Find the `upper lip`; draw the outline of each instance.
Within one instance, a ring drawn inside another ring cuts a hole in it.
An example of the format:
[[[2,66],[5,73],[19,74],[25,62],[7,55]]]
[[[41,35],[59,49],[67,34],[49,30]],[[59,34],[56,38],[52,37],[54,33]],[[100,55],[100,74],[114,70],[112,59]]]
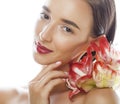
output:
[[[44,46],[39,43],[41,42],[35,41],[35,43],[36,45],[44,50],[51,52],[53,51]]]

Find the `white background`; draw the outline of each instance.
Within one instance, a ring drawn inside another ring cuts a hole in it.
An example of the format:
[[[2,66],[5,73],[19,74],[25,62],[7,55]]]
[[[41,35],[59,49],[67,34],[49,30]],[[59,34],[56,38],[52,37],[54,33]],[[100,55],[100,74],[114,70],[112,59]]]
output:
[[[34,31],[35,23],[37,18],[39,17],[40,9],[41,6],[44,1],[42,0],[0,0],[0,87],[5,87],[5,86],[9,87],[14,86],[20,86],[27,85],[27,84],[40,70],[40,65],[37,65],[34,61],[32,55],[32,46]],[[119,43],[120,44],[119,40],[120,36],[120,19],[118,19],[117,22],[118,23],[117,28],[115,43]],[[117,12],[117,18],[120,18],[120,11],[118,8],[118,7],[120,4],[120,0],[116,0]],[[120,50],[120,47],[118,47],[119,48]]]
[[[32,52],[32,48],[34,31],[35,23],[37,19],[39,16],[41,6],[44,1],[45,0],[0,0],[0,87],[9,87],[26,85],[40,70],[40,66],[35,63],[33,59]]]

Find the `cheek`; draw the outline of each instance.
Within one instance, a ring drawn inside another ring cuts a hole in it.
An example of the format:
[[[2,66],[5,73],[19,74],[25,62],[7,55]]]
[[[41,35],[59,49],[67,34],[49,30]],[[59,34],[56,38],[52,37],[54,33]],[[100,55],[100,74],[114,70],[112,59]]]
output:
[[[35,33],[36,35],[40,33],[38,32],[42,31],[40,30],[41,28],[40,22],[41,21],[37,20],[35,28]]]
[[[70,39],[65,37],[59,36],[61,37],[57,36],[59,37],[56,36],[54,40],[54,42],[56,50],[59,50],[61,52],[68,52],[69,51],[70,52],[74,50],[75,49],[74,45],[75,47],[75,43],[72,43],[74,42]]]
[[[74,36],[66,36],[62,35],[58,34],[60,35],[56,35],[53,40],[54,40],[54,43],[56,51],[58,56],[61,57],[65,58],[69,60],[75,58],[76,57],[86,50],[87,46],[88,41],[87,43],[87,38],[82,39],[82,38]]]
[[[77,36],[72,35],[68,36],[70,35],[61,34],[57,34],[53,37],[53,41],[54,43],[53,44],[55,45],[55,49],[56,49],[62,52],[74,52],[76,49],[84,47],[86,44],[88,39],[86,38],[88,37],[83,36],[85,37],[80,37],[79,35]]]
[[[44,22],[39,19],[36,23],[35,30],[35,34],[38,35],[42,30],[45,24]]]
[[[56,51],[56,53],[57,57],[58,57],[63,60],[67,62],[71,60],[75,57],[77,56],[75,55],[79,52],[80,52],[80,48],[78,47],[82,47],[81,46],[80,44],[82,44],[77,41],[74,41],[75,39],[74,40],[75,36],[74,38],[72,37],[66,36],[68,37],[64,36],[66,37],[62,36],[59,37],[59,36],[58,36],[58,37],[54,38],[54,43]],[[79,50],[77,49],[79,48]]]

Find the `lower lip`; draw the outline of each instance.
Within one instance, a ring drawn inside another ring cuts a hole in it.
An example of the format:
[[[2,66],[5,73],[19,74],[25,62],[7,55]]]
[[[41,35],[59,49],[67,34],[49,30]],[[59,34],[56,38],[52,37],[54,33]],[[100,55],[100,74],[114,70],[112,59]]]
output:
[[[47,50],[42,48],[41,46],[37,45],[36,44],[36,49],[39,54],[48,54],[52,52],[52,51]]]

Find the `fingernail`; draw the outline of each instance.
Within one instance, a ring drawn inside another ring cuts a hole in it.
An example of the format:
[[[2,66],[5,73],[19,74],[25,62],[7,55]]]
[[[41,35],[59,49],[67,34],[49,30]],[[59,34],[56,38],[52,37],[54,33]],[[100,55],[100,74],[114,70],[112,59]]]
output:
[[[67,76],[68,76],[68,72],[64,72]]]
[[[61,79],[65,82],[66,82],[66,79]]]
[[[63,62],[60,61],[57,61],[56,64],[59,65]]]

